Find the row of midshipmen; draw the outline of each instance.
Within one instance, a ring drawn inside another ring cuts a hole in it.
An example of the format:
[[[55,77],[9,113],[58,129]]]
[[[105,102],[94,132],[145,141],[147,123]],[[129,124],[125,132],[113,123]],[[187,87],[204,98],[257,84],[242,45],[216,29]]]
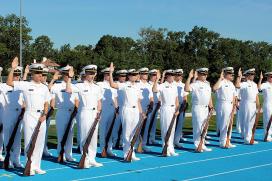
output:
[[[58,146],[60,152],[60,144],[71,114],[75,106],[79,108],[76,118],[78,129],[78,139],[81,152],[87,136],[95,118],[100,117],[99,127],[97,127],[88,150],[86,168],[91,166],[98,167],[103,165],[95,161],[97,150],[97,140],[99,131],[99,141],[101,149],[104,149],[106,137],[116,108],[119,107],[119,113],[115,121],[111,137],[108,144],[107,152],[108,156],[117,156],[112,150],[114,145],[118,144],[118,135],[122,126],[122,139],[123,155],[126,159],[132,138],[141,116],[145,116],[150,107],[154,112],[157,104],[161,104],[160,113],[161,139],[164,146],[164,139],[172,118],[174,114],[180,115],[171,133],[167,152],[167,156],[177,156],[174,147],[181,147],[182,131],[184,120],[184,114],[179,114],[179,107],[187,98],[188,92],[192,93],[192,108],[193,140],[196,148],[199,143],[203,123],[208,115],[209,109],[214,108],[211,96],[212,89],[206,80],[208,73],[208,68],[199,68],[194,73],[192,69],[186,82],[182,84],[183,74],[182,69],[164,71],[162,78],[159,71],[146,68],[138,70],[133,69],[117,71],[118,81],[113,81],[114,67],[112,63],[109,68],[103,69],[104,81],[95,83],[94,81],[97,71],[97,65],[89,65],[84,67],[81,74],[83,80],[75,84],[70,83],[74,73],[72,67],[68,66],[59,69],[63,80],[57,81],[60,76],[56,73],[50,83],[46,84],[46,76],[48,71],[43,64],[33,64],[26,68],[24,80],[30,68],[31,76],[31,81],[18,81],[23,68],[18,66],[18,59],[14,58],[6,84],[0,84],[1,119],[3,126],[3,135],[0,139],[1,146],[4,137],[4,143],[6,147],[15,123],[22,107],[26,109],[23,120],[25,151],[28,149],[32,134],[38,121],[42,122],[35,149],[32,157],[31,174],[42,174],[46,173],[41,168],[41,161],[43,152],[48,155],[46,144],[46,130],[49,125],[49,121],[45,121],[49,107],[57,108],[56,119]],[[234,71],[232,67],[225,67],[219,79],[213,88],[217,96],[216,112],[217,122],[217,128],[220,133],[219,143],[221,147],[226,147],[227,131],[233,106],[237,97],[239,101],[239,109],[237,119],[237,129],[241,134],[246,144],[249,144],[256,113],[260,106],[258,95],[258,87],[264,95],[263,114],[264,127],[266,127],[271,116],[272,102],[272,72],[266,72],[267,82],[262,84],[262,74],[258,86],[253,81],[256,69],[250,69],[244,72],[244,82],[242,78],[242,73],[240,69],[236,82],[236,89],[232,82],[234,78]],[[149,144],[156,144],[155,136],[156,126],[156,120],[150,126],[150,113],[146,123],[143,138],[143,151],[150,152]],[[21,140],[21,128],[17,133],[13,146],[10,161],[10,167],[22,167],[20,162]],[[72,126],[65,147],[65,157],[67,161],[74,161],[72,156],[73,136],[73,128]],[[204,143],[201,151],[211,151]],[[133,151],[132,161],[140,160]],[[271,130],[270,128],[268,141],[271,141]],[[235,145],[229,144],[229,148]]]

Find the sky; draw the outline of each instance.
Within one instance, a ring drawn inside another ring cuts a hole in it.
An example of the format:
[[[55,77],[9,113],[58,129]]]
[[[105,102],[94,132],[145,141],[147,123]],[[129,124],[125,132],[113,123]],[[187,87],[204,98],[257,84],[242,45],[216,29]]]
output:
[[[140,28],[147,27],[160,28],[158,27],[166,28],[173,31],[184,31],[188,32],[195,26],[203,26],[221,34],[221,36],[243,40],[264,41],[272,43],[272,0],[22,0],[23,4],[23,14],[27,19],[32,30],[31,35],[35,38],[41,35],[47,35],[54,43],[54,47],[59,48],[61,45],[69,43],[72,47],[81,44],[87,45],[90,44],[95,45],[101,36],[108,34],[116,36],[132,37],[134,39],[139,38],[138,33]],[[19,0],[0,0],[0,15],[5,16],[12,13],[19,15]]]

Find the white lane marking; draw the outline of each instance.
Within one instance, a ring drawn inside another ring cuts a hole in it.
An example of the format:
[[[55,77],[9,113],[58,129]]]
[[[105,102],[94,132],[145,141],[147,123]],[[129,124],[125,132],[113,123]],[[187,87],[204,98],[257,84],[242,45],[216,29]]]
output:
[[[204,176],[198,177],[187,179],[183,180],[185,181],[189,181],[202,179],[211,177],[215,177],[216,176],[228,174],[238,172],[249,170],[257,168],[265,167],[270,166],[272,166],[272,163],[268,163],[270,164],[265,164],[249,167],[247,167],[239,169],[229,171],[217,173],[216,174],[212,174]]]
[[[251,152],[244,153],[232,155],[220,157],[212,158],[205,159],[201,160],[186,162],[179,163],[167,165],[153,167],[142,169],[135,170],[129,171],[119,172],[111,174],[104,175],[92,177],[77,179],[71,181],[74,181],[90,180],[93,179],[102,178],[114,176],[118,175],[122,175],[127,174],[140,172],[153,170],[165,168],[172,167],[176,166],[185,165],[196,163],[211,161],[223,159],[228,158],[236,157],[241,156],[254,154],[263,152],[272,151],[272,149],[265,149],[267,150],[262,150]]]

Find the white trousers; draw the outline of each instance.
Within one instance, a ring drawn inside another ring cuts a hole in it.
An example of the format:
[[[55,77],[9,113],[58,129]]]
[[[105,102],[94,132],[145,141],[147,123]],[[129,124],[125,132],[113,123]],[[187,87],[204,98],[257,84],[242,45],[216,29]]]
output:
[[[15,108],[13,109],[6,109],[3,113],[3,127],[4,139],[4,143],[5,147],[7,146],[16,123],[18,119],[18,117],[21,111],[21,109],[15,110]],[[21,120],[14,140],[13,145],[10,151],[10,160],[13,162],[20,163],[21,145],[22,127],[22,123],[23,121]]]
[[[27,152],[29,148],[31,140],[32,140],[32,135],[39,120],[39,118],[41,115],[41,113],[30,111],[26,111],[24,115],[23,122],[24,128],[24,132],[25,150],[25,154],[27,157]],[[44,147],[46,128],[46,121],[43,121],[41,125],[37,138],[35,146],[31,159],[32,162],[31,167],[32,170],[39,169],[41,168],[41,161]]]
[[[271,103],[269,104],[263,104],[263,120],[264,132],[264,136],[266,133],[267,126],[272,114],[272,105]],[[272,131],[271,127],[272,127],[271,125],[268,132],[268,138],[272,136]]]
[[[101,114],[101,118],[99,126],[99,140],[101,153],[106,144],[106,137],[108,133],[110,127],[112,123],[115,111],[115,108],[112,106],[108,106],[110,107],[103,107]],[[112,141],[110,138],[109,143],[113,142]],[[108,146],[108,150],[110,150],[109,148]],[[110,145],[112,145],[111,143]]]
[[[245,142],[249,142],[251,140],[252,134],[252,128],[253,128],[256,116],[256,103],[248,102],[244,102],[242,108],[242,113],[243,113],[241,117],[242,128],[242,132],[244,137]]]
[[[82,153],[83,151],[83,147],[85,143],[88,136],[90,130],[94,122],[97,115],[97,110],[83,109],[79,109],[78,113],[78,117],[80,124],[79,123],[80,129],[80,149]],[[86,159],[90,161],[95,161],[95,159],[97,151],[97,147],[98,131],[98,125],[96,125],[96,128],[93,134],[90,144],[88,148],[88,151]]]
[[[57,148],[58,154],[61,150],[61,142],[62,140],[68,124],[72,111],[70,111],[66,109],[58,109],[58,110],[56,114],[56,120],[57,136],[58,144]],[[73,137],[73,131],[74,121],[72,121],[72,124],[69,130],[69,131],[65,146],[64,147],[65,152],[65,157],[68,158],[72,158]]]
[[[220,132],[219,143],[222,147],[223,146],[226,144],[227,136],[228,126],[229,126],[232,109],[233,106],[231,102],[227,101],[218,101],[217,105],[218,107],[216,114],[217,120],[217,121],[219,124],[219,130]]]
[[[160,121],[161,127],[161,131],[162,147],[164,147],[165,143],[165,137],[169,128],[171,121],[175,112],[175,107],[167,106],[162,106],[160,112],[161,117]],[[171,153],[175,152],[174,147],[174,136],[176,124],[176,120],[171,131],[170,137],[168,143],[168,148],[167,152]]]
[[[133,137],[136,130],[137,126],[139,122],[139,112],[138,108],[134,108],[124,107],[122,111],[122,123],[123,145],[123,155],[125,159],[127,155],[130,148],[131,141]],[[135,154],[134,151],[134,147],[133,150],[133,154]],[[136,143],[135,145],[137,145]]]
[[[193,141],[196,149],[198,147],[200,140],[201,133],[203,128],[203,124],[206,119],[208,115],[209,109],[208,111],[208,106],[198,105],[193,105],[192,108],[192,114],[193,132]]]

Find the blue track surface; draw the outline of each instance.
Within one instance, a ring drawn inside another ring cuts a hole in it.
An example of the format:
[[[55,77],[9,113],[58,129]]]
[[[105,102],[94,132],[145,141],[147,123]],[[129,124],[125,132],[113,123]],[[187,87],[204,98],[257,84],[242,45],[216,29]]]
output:
[[[104,158],[97,158],[97,162],[102,162],[105,166],[98,168],[91,168],[81,170],[77,169],[75,164],[62,165],[55,163],[53,158],[42,161],[42,168],[47,171],[47,175],[37,175],[30,177],[24,177],[17,171],[8,171],[0,170],[0,180],[73,180],[117,180],[122,181],[127,180],[131,181],[148,180],[166,181],[169,180],[173,181],[180,180],[226,180],[230,181],[239,180],[265,180],[269,181],[272,180],[272,143],[266,143],[262,142],[263,130],[257,130],[256,135],[256,139],[260,143],[256,145],[244,145],[238,134],[234,132],[232,142],[238,147],[230,149],[223,149],[218,147],[218,137],[216,137],[214,132],[208,133],[211,137],[209,147],[213,149],[213,152],[196,153],[193,151],[192,138],[191,134],[187,136],[187,141],[183,144],[186,149],[176,150],[180,155],[176,157],[160,157],[161,146],[151,146],[153,152],[149,154],[137,154],[142,160],[131,163],[124,163],[121,158],[122,152],[119,150],[115,152],[120,156],[116,159]],[[80,154],[74,154],[74,157],[79,160]],[[50,151],[56,156],[55,150]]]

